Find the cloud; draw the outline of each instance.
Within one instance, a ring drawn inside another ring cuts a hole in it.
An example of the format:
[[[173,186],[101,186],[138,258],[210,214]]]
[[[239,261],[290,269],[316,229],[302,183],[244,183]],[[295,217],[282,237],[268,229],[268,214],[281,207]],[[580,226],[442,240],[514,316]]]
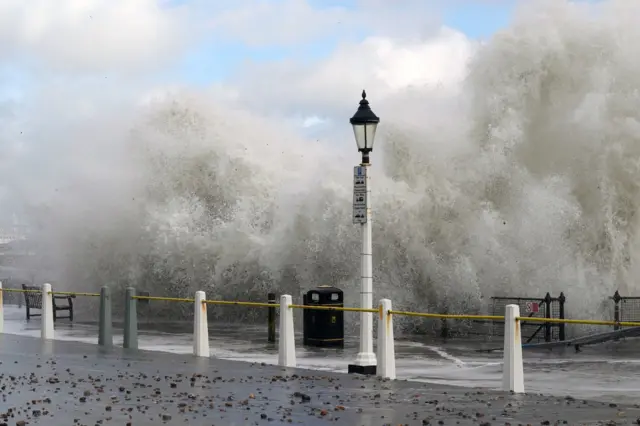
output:
[[[363,34],[382,35],[396,37],[413,37],[430,36],[438,26],[440,1],[425,2],[420,0],[398,0],[391,2],[380,0],[358,0],[349,6],[338,2],[334,3],[316,2],[305,0],[241,0],[216,6],[217,12],[210,22],[211,28],[218,36],[255,47],[276,45],[283,46],[299,45],[322,38],[341,39],[360,39]]]
[[[561,98],[576,99],[576,84],[588,84],[589,61],[575,66],[574,59],[611,54],[615,64],[634,60],[632,38],[613,37],[632,33],[626,26],[619,35],[609,28],[594,33],[583,20],[559,18],[553,26],[528,24],[520,31],[511,29],[477,65],[474,87],[481,95],[475,111],[460,110],[452,93],[458,92],[478,44],[455,30],[438,25],[438,10],[445,2],[360,0],[355,9],[317,1],[288,0],[265,2],[252,0],[182,1],[180,7],[148,0],[4,0],[0,5],[0,61],[11,70],[38,69],[39,76],[21,82],[19,70],[0,77],[0,111],[0,191],[11,189],[1,205],[46,207],[36,217],[50,230],[41,239],[51,244],[67,280],[86,290],[86,282],[132,282],[140,269],[176,272],[200,258],[198,274],[188,274],[198,288],[208,284],[251,294],[242,282],[258,283],[272,272],[284,272],[282,282],[333,282],[355,291],[358,237],[350,222],[350,166],[358,160],[347,119],[355,110],[361,89],[367,88],[374,111],[382,117],[385,131],[403,120],[414,125],[391,139],[384,132],[376,148],[376,212],[377,258],[387,262],[377,288],[398,293],[403,286],[422,286],[426,277],[446,292],[454,281],[461,290],[492,292],[493,288],[511,282],[543,283],[558,289],[564,269],[537,268],[557,262],[570,269],[580,253],[558,248],[573,206],[565,188],[548,190],[529,176],[517,156],[476,156],[478,145],[490,141],[500,148],[513,140],[541,153],[539,161],[552,171],[559,152],[572,159],[585,155],[583,140],[598,144],[608,134],[581,130],[552,113],[575,113],[570,104],[535,103],[536,87],[522,84],[520,75],[567,76],[555,88]],[[158,76],[203,37],[214,43],[232,41],[253,46],[295,45],[302,49],[311,41],[334,47],[328,56],[310,61],[294,55],[282,60],[244,63],[227,81],[216,81],[207,91],[196,88],[185,98],[179,87],[190,83],[179,77],[158,84]],[[580,168],[591,178],[579,190],[594,197],[592,205],[600,205],[595,180],[606,176],[592,166]],[[531,118],[541,120],[545,131],[528,139],[519,134]],[[514,233],[505,232],[504,215],[529,225]],[[546,75],[548,59],[567,61],[565,70]],[[552,150],[539,149],[531,143],[541,134],[567,136],[543,138]],[[605,43],[602,51],[593,50],[594,43],[609,42],[602,34],[631,44]],[[612,101],[633,111],[633,102],[616,95]],[[98,273],[111,256],[115,259],[106,277]],[[147,266],[138,260],[151,254],[160,260]],[[604,82],[629,81],[621,71]],[[600,242],[586,235],[584,247],[600,246]],[[304,137],[288,134],[286,127],[298,126]],[[323,132],[343,133],[344,137],[322,138]],[[168,281],[164,277],[150,277],[153,286]],[[531,273],[517,264],[529,258]],[[617,88],[621,94],[631,93],[631,84]],[[520,103],[539,107],[531,115]],[[486,199],[501,211],[486,210]],[[635,77],[634,63],[623,70]],[[552,43],[574,49],[548,49]],[[180,229],[194,238],[181,240]],[[553,232],[540,233],[541,226],[552,227]],[[120,76],[102,75],[116,69]],[[581,47],[595,55],[579,54]]]
[[[155,0],[85,0],[81,1],[61,0],[5,0],[0,3],[0,59],[40,65],[44,70],[79,71],[115,70],[120,71],[145,69],[170,62],[192,41],[199,31],[197,23],[189,22],[188,8],[182,7],[164,7]]]
[[[309,116],[304,119],[303,122],[303,127],[311,127],[323,124],[325,120],[317,116],[313,115],[314,116]]]
[[[344,32],[345,26],[341,23],[346,20],[350,13],[345,7],[336,6],[316,9],[305,0],[290,0],[276,1],[256,0],[249,2],[239,2],[235,6],[222,11],[215,16],[210,23],[212,30],[217,34],[235,42],[243,42],[250,46],[284,45],[301,44],[322,36]]]
[[[249,45],[263,46],[301,44],[314,40],[340,40],[331,54],[310,62],[291,57],[279,61],[246,62],[226,81],[215,82],[205,94],[223,104],[231,103],[262,115],[277,116],[285,126],[295,123],[306,135],[335,129],[335,121],[352,114],[362,89],[366,88],[374,106],[395,105],[410,91],[455,90],[465,74],[467,62],[476,45],[459,32],[436,24],[440,3],[415,0],[399,0],[392,4],[378,0],[358,0],[352,7],[331,3],[296,0],[245,0],[210,2],[195,0],[170,3],[153,0],[56,0],[34,0],[30,2],[7,0],[0,3],[0,61],[11,73],[0,74],[0,98],[21,98],[21,119],[38,117],[64,99],[64,109],[60,109],[58,117],[70,120],[89,117],[106,104],[115,110],[144,106],[146,99],[156,98],[190,83],[179,79],[158,83],[158,75],[171,67],[181,55],[206,38],[213,43],[232,40]],[[38,77],[23,73],[19,70],[38,70]]]
[[[467,64],[476,48],[476,43],[457,31],[442,27],[434,36],[423,40],[407,40],[399,38],[375,36],[356,43],[342,43],[329,57],[309,63],[301,63],[290,59],[262,64],[246,64],[232,81],[235,88],[234,98],[248,106],[268,112],[278,111],[285,115],[305,114],[322,116],[345,112],[344,108],[352,110],[362,88],[368,89],[370,98],[380,100],[409,90],[457,90],[466,75]]]
[[[216,81],[202,95],[222,105],[230,105],[270,117],[284,127],[296,127],[305,138],[337,141],[336,133],[351,138],[346,120],[355,110],[361,89],[366,88],[375,111],[386,119],[424,110],[418,106],[435,92],[457,90],[466,72],[466,65],[476,43],[457,31],[437,24],[441,1],[399,0],[392,4],[379,0],[358,0],[350,8],[339,2],[319,2],[311,0],[240,0],[160,2],[156,0],[55,0],[34,0],[29,3],[17,0],[0,1],[0,65],[4,64],[13,71],[5,79],[0,71],[0,98],[20,99],[16,122],[52,126],[49,110],[56,109],[55,119],[68,121],[87,120],[97,127],[95,115],[102,111],[132,111],[136,108],[145,108],[149,100],[180,92],[180,88],[190,84],[179,76],[172,80],[157,78],[179,60],[180,55],[205,40],[213,44],[231,41],[252,46],[300,45],[303,50],[310,40],[335,46],[328,56],[309,61],[294,54],[285,59],[259,62],[246,61],[225,81]],[[36,137],[22,137],[31,146],[47,145],[48,157],[56,156],[56,148],[51,139],[41,134]],[[36,76],[19,70],[38,71]],[[31,150],[29,156],[46,152]],[[60,124],[52,132],[62,132]],[[0,137],[0,143],[7,143],[7,138]]]

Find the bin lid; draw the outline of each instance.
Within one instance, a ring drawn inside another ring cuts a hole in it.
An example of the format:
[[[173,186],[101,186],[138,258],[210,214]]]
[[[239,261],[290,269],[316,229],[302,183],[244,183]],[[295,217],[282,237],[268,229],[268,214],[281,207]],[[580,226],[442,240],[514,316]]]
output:
[[[336,287],[325,285],[323,286],[319,286],[316,288],[312,289],[307,292],[307,296],[315,293],[320,294],[338,294],[342,295],[343,291],[340,289]]]

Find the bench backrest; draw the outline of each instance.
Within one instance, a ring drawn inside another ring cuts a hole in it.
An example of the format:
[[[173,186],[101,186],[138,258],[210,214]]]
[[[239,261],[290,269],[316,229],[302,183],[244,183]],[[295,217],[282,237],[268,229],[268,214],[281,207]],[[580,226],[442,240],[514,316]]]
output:
[[[22,286],[23,290],[30,290],[24,293],[25,299],[26,304],[29,308],[42,309],[42,292],[41,288],[34,286],[28,286],[24,284]]]

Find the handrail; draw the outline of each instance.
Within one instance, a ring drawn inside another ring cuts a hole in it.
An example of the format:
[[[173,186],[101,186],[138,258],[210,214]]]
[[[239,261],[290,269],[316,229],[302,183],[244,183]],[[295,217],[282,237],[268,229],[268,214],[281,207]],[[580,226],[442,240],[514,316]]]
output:
[[[575,319],[548,318],[542,317],[521,317],[516,317],[517,321],[525,322],[592,325],[627,327],[640,327],[640,322]],[[424,318],[470,320],[504,321],[505,316],[487,315],[445,314],[389,310],[387,315],[397,315]],[[288,306],[293,309],[323,310],[332,311],[370,313],[377,313],[381,312],[380,308],[366,308],[292,304]],[[279,303],[214,300],[203,300],[202,303],[213,305],[229,305],[254,307],[279,308]],[[132,299],[139,300],[195,303],[195,298],[184,298],[134,295]],[[49,294],[56,295],[94,297],[100,297],[100,293],[60,291],[50,291]],[[0,292],[27,293],[39,293],[43,290],[3,288],[0,287]]]
[[[634,335],[640,335],[640,322],[553,318],[529,316],[521,316],[519,304],[507,304],[503,315],[447,314],[393,310],[391,300],[383,298],[375,308],[364,308],[329,305],[309,305],[293,304],[291,295],[282,295],[279,304],[274,298],[274,293],[268,294],[269,302],[261,302],[222,300],[207,300],[205,291],[197,291],[193,298],[151,296],[146,292],[137,296],[135,288],[127,287],[123,332],[123,348],[128,349],[138,349],[138,326],[137,301],[159,301],[193,303],[194,315],[193,352],[195,356],[210,357],[207,305],[219,305],[269,308],[269,342],[275,342],[275,310],[280,307],[280,327],[278,337],[278,365],[282,367],[296,367],[296,337],[294,325],[294,309],[368,313],[376,314],[378,338],[376,348],[377,375],[386,379],[395,379],[394,316],[462,320],[500,321],[504,329],[503,390],[518,393],[524,392],[524,364],[521,349],[529,347],[548,347],[572,344],[578,351],[581,345]],[[100,297],[99,345],[113,346],[111,311],[112,298],[109,287],[102,287],[100,293],[53,291],[48,283],[42,284],[42,289],[3,289],[0,281],[0,334],[4,323],[2,299],[3,292],[28,293],[42,293],[41,315],[42,319],[41,338],[47,340],[54,339],[55,303],[54,295]],[[533,345],[523,344],[522,326],[528,323],[546,324],[577,324],[622,327],[638,327],[551,344]],[[372,342],[372,331],[369,323],[369,330],[361,335],[361,348]],[[338,316],[332,315],[330,321],[339,325]],[[333,340],[345,341],[342,337]]]
[[[243,306],[262,307],[266,307],[270,308],[279,307],[279,304],[260,302],[253,302],[233,301],[211,300],[205,300],[202,302],[206,304],[219,305],[230,305]]]
[[[406,311],[395,311],[391,310],[387,312],[390,315],[399,315],[417,317],[429,318],[450,319],[465,319],[488,320],[504,320],[505,316],[481,315],[452,314],[423,313]]]
[[[52,291],[48,293],[54,295],[78,296],[95,297],[100,297],[100,293],[96,293],[78,292],[74,292],[56,291]]]
[[[325,310],[332,311],[354,312],[377,313],[379,312],[379,309],[373,309],[349,307],[328,306],[316,305],[306,305],[292,304],[288,307],[295,309]]]
[[[56,295],[78,296],[95,297],[100,297],[100,293],[77,292],[55,291],[51,291],[47,294]],[[20,289],[0,288],[0,292],[26,293],[42,293],[42,290],[38,289]]]
[[[131,297],[133,298],[131,299],[138,300],[161,301],[179,302],[183,302],[192,303],[196,300],[192,298],[181,298],[169,297],[147,296],[140,296],[136,295]]]
[[[640,327],[640,322],[626,322],[614,321],[592,320],[568,319],[551,318],[529,317],[516,317],[516,320],[530,322],[562,323],[571,324],[594,325],[616,326],[631,327]]]

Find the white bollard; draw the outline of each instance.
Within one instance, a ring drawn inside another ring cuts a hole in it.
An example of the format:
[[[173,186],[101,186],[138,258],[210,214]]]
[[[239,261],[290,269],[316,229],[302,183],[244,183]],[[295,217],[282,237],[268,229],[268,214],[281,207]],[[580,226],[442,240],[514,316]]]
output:
[[[3,290],[2,283],[0,280],[0,333],[4,333],[4,319],[3,300]]]
[[[392,380],[396,378],[396,368],[393,323],[393,316],[388,313],[392,310],[392,302],[388,299],[382,299],[380,302],[380,310],[378,318],[377,362],[378,360],[377,372],[378,376]]]
[[[42,284],[42,299],[41,322],[41,338],[46,340],[49,339],[54,339],[54,329],[53,306],[53,297],[51,293],[52,291],[51,285],[48,283]]]
[[[207,299],[204,291],[198,291],[195,293],[194,316],[194,332],[193,355],[200,357],[209,357],[210,354],[208,326],[207,305],[203,302]]]
[[[503,374],[503,380],[502,387],[504,391],[512,391],[515,393],[524,393],[523,358],[522,354],[521,327],[520,321],[515,319],[521,315],[519,305],[506,305],[505,312],[504,347]]]
[[[289,295],[282,295],[280,299],[280,312],[279,335],[279,354],[278,365],[285,367],[296,367],[297,363],[296,359],[293,311],[290,307],[292,303],[292,297]]]

